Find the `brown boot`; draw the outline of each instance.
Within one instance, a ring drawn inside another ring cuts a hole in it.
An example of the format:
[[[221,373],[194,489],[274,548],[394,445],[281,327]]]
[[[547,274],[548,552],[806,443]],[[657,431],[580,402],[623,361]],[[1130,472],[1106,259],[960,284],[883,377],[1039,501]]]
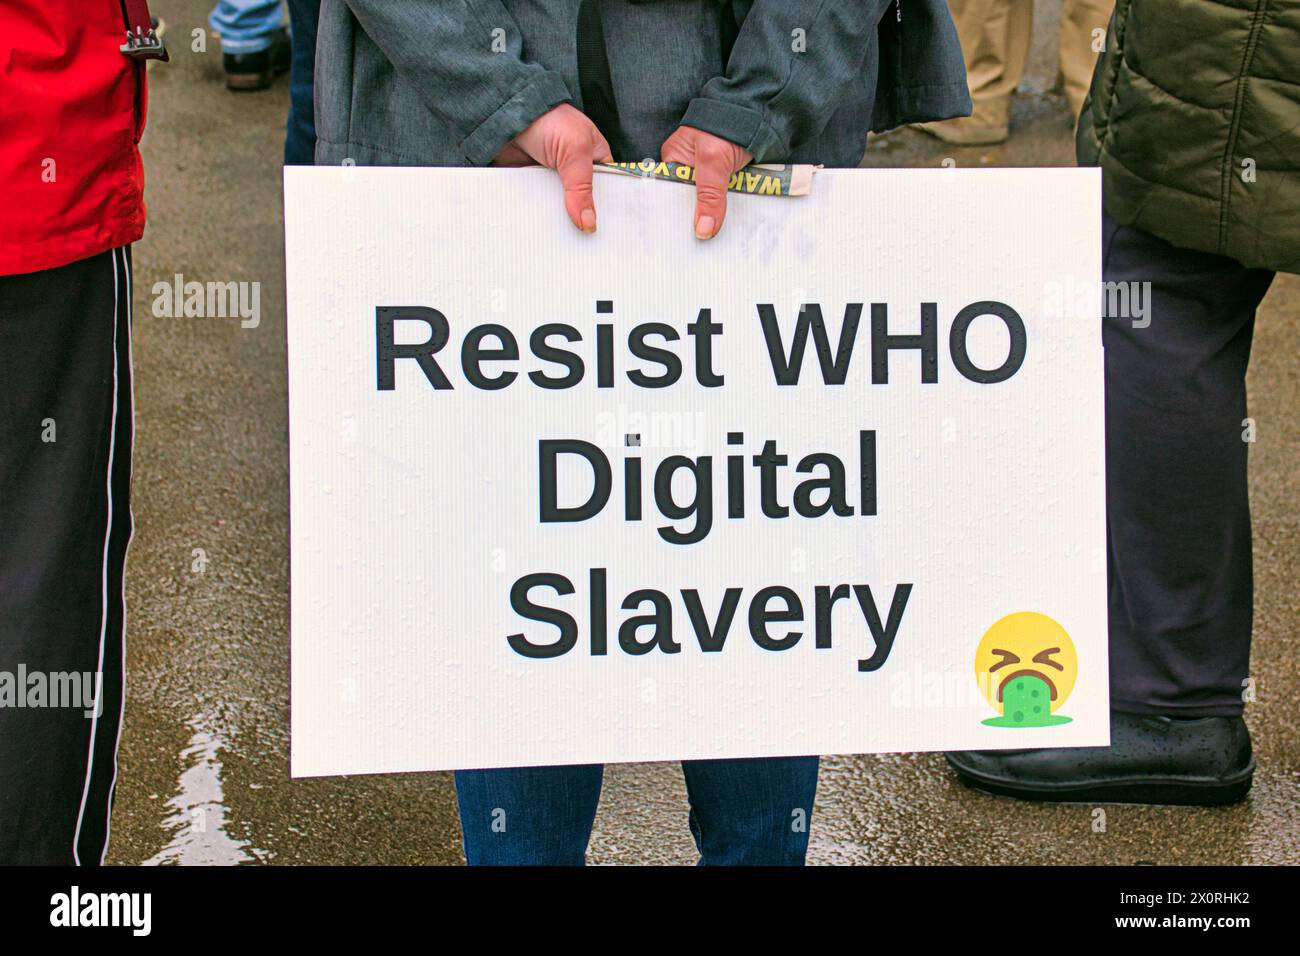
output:
[[[1008,138],[1009,132],[1006,126],[998,127],[982,126],[971,117],[959,117],[951,119],[927,123],[914,124],[914,128],[933,136],[946,143],[962,146],[989,145],[1001,143]]]
[[[972,115],[933,122],[914,124],[915,128],[950,144],[962,146],[990,145],[1004,142],[1008,137],[1009,127],[1010,97],[1000,97],[995,101],[980,99],[974,101]]]

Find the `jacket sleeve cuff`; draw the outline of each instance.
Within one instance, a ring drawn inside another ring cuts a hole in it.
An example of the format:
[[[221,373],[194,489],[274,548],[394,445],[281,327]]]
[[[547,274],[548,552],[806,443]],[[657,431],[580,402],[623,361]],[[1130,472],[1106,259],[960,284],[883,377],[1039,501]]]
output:
[[[508,142],[552,108],[572,98],[560,75],[550,72],[542,72],[538,77],[521,88],[476,128],[461,144],[462,152],[473,166],[486,166]]]
[[[755,162],[763,162],[788,155],[789,147],[781,135],[765,121],[763,112],[721,100],[701,97],[691,101],[681,122],[713,134],[745,148],[755,157]]]

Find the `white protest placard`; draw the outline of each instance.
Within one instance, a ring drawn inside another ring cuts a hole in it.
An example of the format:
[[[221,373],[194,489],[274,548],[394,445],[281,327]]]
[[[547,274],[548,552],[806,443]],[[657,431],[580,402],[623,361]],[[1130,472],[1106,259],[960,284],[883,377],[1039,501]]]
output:
[[[291,461],[292,772],[297,776],[547,764],[952,749],[1106,745],[1108,726],[1099,172],[1092,170],[823,170],[806,198],[732,195],[721,235],[705,243],[692,238],[693,187],[617,175],[595,179],[599,232],[584,236],[564,216],[557,177],[549,170],[288,168],[285,172]]]

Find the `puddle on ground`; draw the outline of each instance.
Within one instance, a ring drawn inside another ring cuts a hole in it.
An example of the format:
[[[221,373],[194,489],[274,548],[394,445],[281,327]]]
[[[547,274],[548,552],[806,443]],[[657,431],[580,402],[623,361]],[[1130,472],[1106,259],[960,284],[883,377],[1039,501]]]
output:
[[[189,722],[194,734],[180,756],[186,767],[178,779],[178,792],[165,805],[172,811],[162,822],[162,827],[172,835],[166,846],[143,864],[147,866],[168,865],[230,865],[259,862],[264,859],[264,852],[253,848],[248,840],[235,839],[227,831],[227,809],[224,803],[221,754],[225,741],[207,728],[205,719],[197,718]]]

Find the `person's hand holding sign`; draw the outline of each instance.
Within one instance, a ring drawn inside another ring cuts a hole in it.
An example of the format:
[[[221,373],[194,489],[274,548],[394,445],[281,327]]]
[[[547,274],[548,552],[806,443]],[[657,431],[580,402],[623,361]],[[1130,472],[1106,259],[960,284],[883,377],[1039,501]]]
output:
[[[726,213],[727,189],[731,174],[752,162],[753,156],[749,151],[725,139],[696,128],[684,125],[677,128],[661,147],[661,159],[666,162],[674,162],[688,165],[694,168],[697,193],[696,209],[694,223],[696,238],[711,239],[720,229]]]
[[[597,230],[592,187],[593,162],[612,162],[609,144],[592,121],[583,113],[569,104],[560,104],[541,116],[503,148],[493,159],[493,165],[512,166],[540,165],[557,170],[563,186],[565,208],[573,224],[588,234]]]

